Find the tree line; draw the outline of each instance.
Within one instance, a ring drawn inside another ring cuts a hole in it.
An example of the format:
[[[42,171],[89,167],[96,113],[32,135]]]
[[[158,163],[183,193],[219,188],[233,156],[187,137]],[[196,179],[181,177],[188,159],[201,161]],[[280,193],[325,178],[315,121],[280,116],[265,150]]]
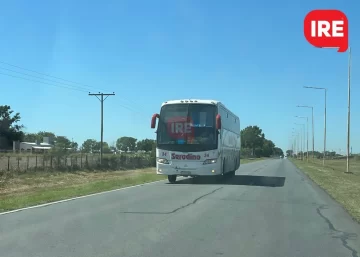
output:
[[[10,106],[6,105],[0,107],[0,149],[11,149],[12,147],[13,141],[29,142],[42,141],[44,137],[48,137],[52,138],[56,149],[71,149],[85,153],[92,153],[100,151],[100,142],[95,139],[87,139],[80,145],[77,143],[64,136],[59,136],[52,132],[42,131],[35,133],[27,133],[23,132],[24,126],[20,124],[21,118],[20,113],[14,113]],[[261,128],[257,126],[249,126],[241,130],[241,153],[243,157],[266,157],[283,155],[283,151],[278,147],[276,147],[274,142],[266,138]],[[109,153],[120,150],[121,151],[143,151],[147,152],[155,150],[156,140],[148,139],[139,140],[133,137],[124,136],[117,139],[115,143],[110,144],[106,142],[103,142],[103,153]]]
[[[275,145],[275,143],[269,139],[266,138],[261,128],[257,126],[249,126],[241,130],[241,152],[242,156],[247,157],[264,157],[279,156],[284,155],[283,150]]]
[[[72,141],[68,137],[56,135],[54,132],[42,131],[35,133],[26,133],[23,131],[24,125],[20,124],[21,118],[20,113],[16,113],[7,105],[2,105],[0,108],[0,150],[8,150],[12,149],[13,141],[30,142],[42,141],[44,137],[49,137],[53,139],[54,146],[57,150],[66,149],[71,149],[75,151],[80,151],[84,153],[92,153],[100,151],[100,141],[93,139],[87,139],[80,145],[76,142]],[[111,145],[107,142],[103,142],[103,153],[110,153],[118,150],[123,151],[139,151],[137,150],[148,152],[154,148],[155,144],[155,140],[149,139],[138,140],[136,138],[124,136],[117,139],[115,143]]]
[[[50,132],[41,131],[37,133],[26,133],[23,138],[23,141],[28,142],[35,142],[35,140],[41,140],[45,137],[50,137],[54,139],[54,146],[57,148],[67,149],[71,149],[75,151],[79,151],[83,153],[95,153],[100,151],[101,142],[94,139],[87,139],[79,146],[77,142],[73,142],[66,137],[62,136],[56,136],[54,132]],[[147,139],[139,140],[133,137],[124,136],[117,139],[116,142],[111,145],[107,142],[103,142],[103,153],[112,153],[118,151],[130,152],[139,151],[150,152],[155,145],[155,140]]]

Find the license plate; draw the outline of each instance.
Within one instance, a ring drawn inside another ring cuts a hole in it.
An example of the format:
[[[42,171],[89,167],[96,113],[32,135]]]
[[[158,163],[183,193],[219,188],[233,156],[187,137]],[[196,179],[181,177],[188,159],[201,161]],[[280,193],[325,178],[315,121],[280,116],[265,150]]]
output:
[[[189,171],[181,171],[180,174],[183,175],[189,175],[192,173]]]

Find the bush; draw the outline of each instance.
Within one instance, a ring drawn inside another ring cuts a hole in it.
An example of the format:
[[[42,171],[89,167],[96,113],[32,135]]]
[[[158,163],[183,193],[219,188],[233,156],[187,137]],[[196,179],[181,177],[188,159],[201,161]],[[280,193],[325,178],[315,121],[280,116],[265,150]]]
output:
[[[150,163],[152,167],[156,167],[156,147],[154,144],[150,153]]]

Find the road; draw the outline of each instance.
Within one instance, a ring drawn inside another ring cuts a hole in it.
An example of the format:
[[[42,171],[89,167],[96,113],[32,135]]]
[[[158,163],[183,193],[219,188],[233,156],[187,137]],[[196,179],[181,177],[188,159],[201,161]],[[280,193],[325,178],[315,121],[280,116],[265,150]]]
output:
[[[48,206],[4,215],[0,215],[0,255],[4,257],[61,257],[116,257],[138,256],[155,257],[207,257],[211,256],[222,257],[260,257],[359,257],[360,245],[360,225],[354,222],[348,214],[326,194],[310,181],[287,160],[277,159],[244,164],[237,172],[235,178],[217,182],[208,178],[195,184],[192,179],[183,179],[173,186],[165,181]]]

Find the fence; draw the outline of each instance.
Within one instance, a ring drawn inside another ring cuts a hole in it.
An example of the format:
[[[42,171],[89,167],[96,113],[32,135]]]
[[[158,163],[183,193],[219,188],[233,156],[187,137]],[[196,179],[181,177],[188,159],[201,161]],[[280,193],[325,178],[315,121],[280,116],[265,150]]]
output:
[[[29,171],[64,170],[71,171],[87,169],[89,170],[94,169],[109,169],[113,170],[132,169],[155,166],[155,159],[150,155],[136,155],[132,156],[126,155],[119,155],[103,156],[102,164],[100,166],[100,159],[99,155],[83,155],[72,156],[40,155],[22,156],[18,155],[6,156],[0,156],[0,171],[16,171],[25,172]]]

